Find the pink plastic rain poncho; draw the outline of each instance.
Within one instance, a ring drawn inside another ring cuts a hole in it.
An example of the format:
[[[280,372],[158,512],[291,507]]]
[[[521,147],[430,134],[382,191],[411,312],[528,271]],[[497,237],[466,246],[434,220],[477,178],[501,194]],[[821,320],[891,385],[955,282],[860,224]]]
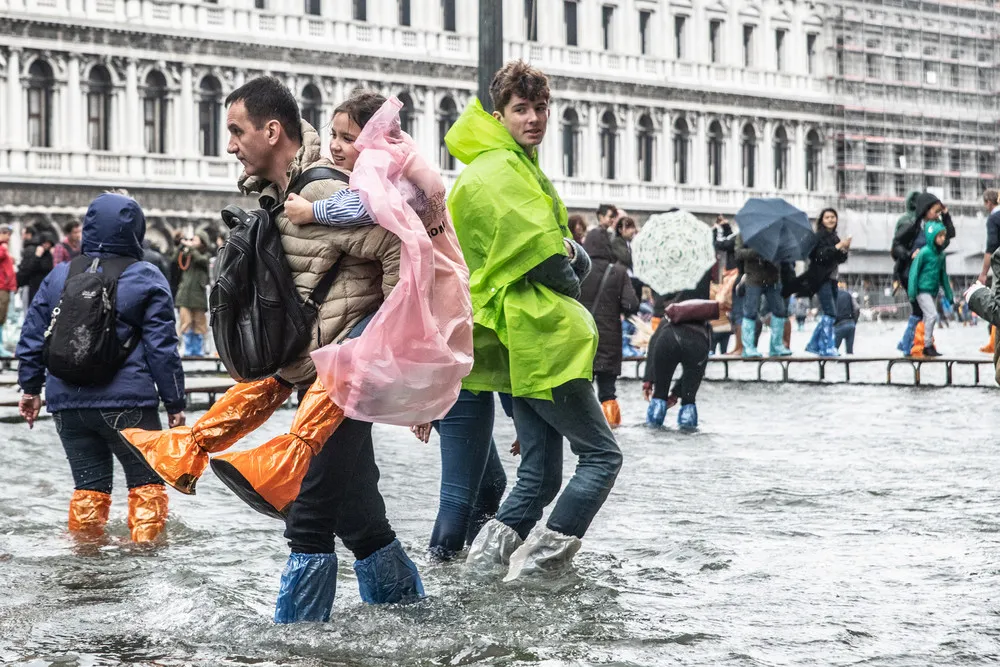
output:
[[[393,97],[371,118],[354,144],[361,151],[350,179],[350,188],[358,190],[363,203],[376,222],[399,237],[402,244],[399,281],[360,337],[324,347],[312,353],[319,379],[324,383],[332,400],[354,419],[407,426],[424,423],[443,417],[457,400],[463,378],[471,371],[473,361],[472,312],[468,272],[445,203],[445,189],[441,177],[419,154],[413,140],[400,130],[399,116],[400,102]]]

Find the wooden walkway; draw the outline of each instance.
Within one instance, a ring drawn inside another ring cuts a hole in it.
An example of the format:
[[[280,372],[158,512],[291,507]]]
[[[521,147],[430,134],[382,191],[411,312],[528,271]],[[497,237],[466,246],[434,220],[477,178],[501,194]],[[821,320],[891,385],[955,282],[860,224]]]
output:
[[[726,355],[709,357],[709,365],[721,365],[723,369],[722,381],[741,381],[730,374],[733,365],[754,366],[756,371],[756,382],[770,381],[764,378],[764,367],[778,365],[781,370],[781,382],[819,382],[836,381],[874,384],[870,381],[852,380],[851,370],[859,365],[881,365],[885,370],[885,382],[876,384],[899,385],[904,383],[894,381],[893,371],[899,366],[908,368],[912,376],[912,386],[966,386],[955,384],[955,367],[972,367],[974,385],[993,386],[995,382],[993,360],[988,356],[963,358],[945,357],[926,358],[904,357],[871,357],[853,356],[831,357],[800,356],[750,358]],[[944,368],[944,384],[922,384],[922,370],[926,367]],[[817,370],[816,378],[804,380],[790,377],[790,369],[794,366],[814,366]],[[622,363],[635,363],[635,378],[641,378],[646,357],[625,357]],[[829,377],[828,368],[839,367],[843,380],[836,380]]]

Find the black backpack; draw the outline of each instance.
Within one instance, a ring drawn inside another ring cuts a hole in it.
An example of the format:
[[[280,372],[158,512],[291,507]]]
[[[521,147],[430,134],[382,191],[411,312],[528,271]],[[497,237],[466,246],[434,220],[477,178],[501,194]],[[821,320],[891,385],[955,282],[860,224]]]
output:
[[[284,253],[276,220],[284,205],[248,211],[230,205],[222,211],[222,219],[232,232],[217,256],[218,280],[211,289],[209,301],[211,326],[217,351],[231,376],[241,382],[268,378],[296,358],[309,345],[319,308],[336,278],[339,261],[324,275],[307,300],[301,298],[294,283],[291,270]],[[341,172],[325,167],[315,167],[304,172],[289,186],[288,192],[297,194],[309,183],[320,180],[348,180]]]
[[[130,257],[94,258],[81,255],[71,261],[60,300],[52,312],[49,326],[45,333],[43,360],[49,372],[54,376],[72,385],[97,387],[110,384],[140,340],[142,331],[133,326],[130,336],[124,343],[119,340],[117,333],[118,314],[116,304],[118,279],[127,267],[139,260]]]

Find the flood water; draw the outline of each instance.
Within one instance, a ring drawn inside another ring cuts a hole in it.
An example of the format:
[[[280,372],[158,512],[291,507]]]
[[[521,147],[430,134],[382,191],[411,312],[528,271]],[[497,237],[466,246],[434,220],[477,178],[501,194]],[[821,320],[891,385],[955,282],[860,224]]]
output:
[[[374,608],[360,602],[348,552],[344,548],[332,623],[276,627],[269,621],[286,552],[279,523],[248,510],[208,472],[194,498],[172,493],[167,544],[155,550],[136,549],[126,542],[124,479],[117,473],[109,543],[95,552],[78,552],[64,530],[72,481],[51,418],[29,431],[24,425],[2,424],[4,465],[0,477],[0,663],[22,665],[622,665],[962,665],[1000,662],[1000,552],[996,389],[708,383],[699,397],[702,432],[687,437],[672,430],[652,433],[640,426],[645,408],[635,381],[619,384],[626,425],[616,433],[627,458],[618,483],[585,539],[573,575],[530,587],[471,577],[460,564],[434,565],[424,553],[436,511],[439,464],[435,438],[424,446],[403,429],[376,426],[376,446],[390,519],[421,572],[430,599],[413,606]],[[246,444],[256,444],[287,429],[293,412],[284,409]],[[502,448],[514,438],[512,424],[500,417],[495,434]],[[517,460],[503,453],[512,480]]]

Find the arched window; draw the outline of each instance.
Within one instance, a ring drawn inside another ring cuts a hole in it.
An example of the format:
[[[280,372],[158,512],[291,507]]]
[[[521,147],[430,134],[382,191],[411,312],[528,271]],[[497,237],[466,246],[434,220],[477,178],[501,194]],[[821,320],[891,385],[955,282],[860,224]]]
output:
[[[822,151],[822,142],[816,130],[811,130],[806,134],[805,165],[806,189],[809,191],[817,191],[819,188],[819,168]]]
[[[676,184],[687,184],[689,181],[689,149],[691,136],[688,124],[683,118],[679,118],[674,124],[673,145],[673,160],[674,176]]]
[[[322,108],[322,96],[320,90],[313,84],[307,84],[302,91],[301,113],[302,119],[309,123],[315,129],[319,129],[323,123]]]
[[[51,66],[43,60],[36,60],[29,69],[28,76],[27,101],[27,127],[29,144],[33,147],[51,147],[52,105],[54,78]]]
[[[752,126],[748,123],[743,128],[741,135],[742,165],[742,182],[744,187],[749,188],[755,187],[755,170],[757,158],[757,141],[756,134]]]
[[[450,153],[445,143],[445,136],[457,119],[458,115],[456,104],[450,96],[445,96],[439,105],[438,116],[439,150],[439,165],[444,170],[454,170],[456,167],[455,159]]]
[[[655,138],[652,120],[648,115],[644,114],[638,120],[637,125],[638,129],[637,136],[637,152],[640,180],[644,182],[652,182],[654,173]]]
[[[87,125],[88,145],[91,150],[110,150],[110,125],[112,86],[111,77],[106,67],[99,65],[92,68],[89,75],[87,85]]]
[[[788,187],[787,179],[789,154],[789,143],[786,131],[781,125],[775,130],[773,143],[774,183],[775,189],[782,190]]]
[[[205,76],[200,83],[200,98],[198,103],[199,119],[199,145],[204,156],[219,156],[220,152],[221,91],[221,84],[214,76]]]
[[[618,130],[617,121],[614,115],[611,111],[607,111],[601,116],[600,127],[601,151],[601,161],[602,177],[609,180],[613,180],[616,178],[617,156]]]
[[[724,137],[721,125],[718,121],[712,121],[709,126],[707,138],[708,176],[709,184],[715,186],[721,186],[723,178],[723,145]]]
[[[167,104],[167,84],[163,74],[154,70],[149,73],[145,80],[143,103],[143,117],[144,143],[146,151],[153,154],[161,154],[166,153],[166,133],[168,113]]]
[[[415,109],[413,99],[409,94],[404,92],[397,96],[402,106],[399,112],[401,130],[412,137],[414,133]]]
[[[562,114],[562,140],[563,172],[566,177],[575,177],[579,175],[579,168],[581,141],[581,127],[578,114],[573,108],[567,108]]]

